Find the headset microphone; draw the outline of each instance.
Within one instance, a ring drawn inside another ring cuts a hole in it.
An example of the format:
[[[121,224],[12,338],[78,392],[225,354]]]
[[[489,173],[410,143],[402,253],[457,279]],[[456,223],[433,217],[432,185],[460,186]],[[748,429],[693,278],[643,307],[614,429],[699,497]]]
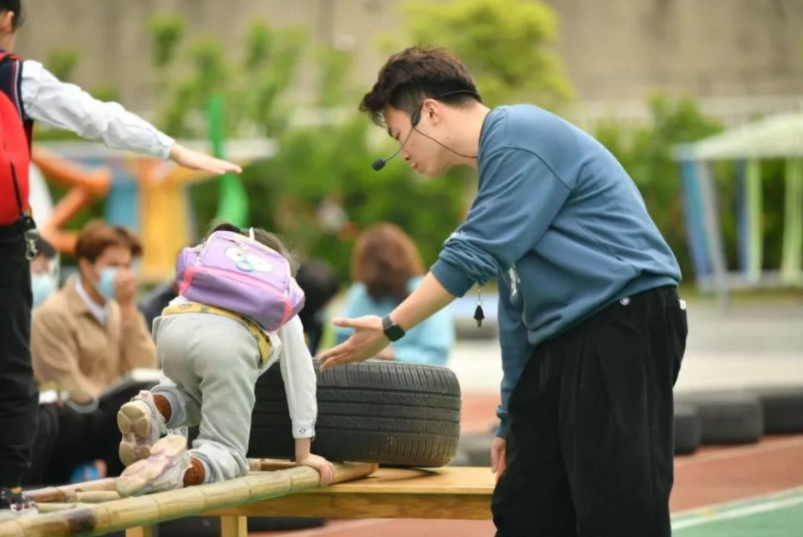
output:
[[[423,105],[411,115],[411,129],[399,149],[391,156],[385,159],[379,158],[372,163],[372,168],[376,171],[380,171],[387,163],[398,155],[405,146],[413,131],[415,131],[456,155],[466,158],[478,158],[475,156],[461,154],[428,135],[420,131],[416,128],[420,121]],[[437,98],[459,93],[466,93],[474,95],[481,101],[477,92],[472,90],[456,90],[439,95]]]

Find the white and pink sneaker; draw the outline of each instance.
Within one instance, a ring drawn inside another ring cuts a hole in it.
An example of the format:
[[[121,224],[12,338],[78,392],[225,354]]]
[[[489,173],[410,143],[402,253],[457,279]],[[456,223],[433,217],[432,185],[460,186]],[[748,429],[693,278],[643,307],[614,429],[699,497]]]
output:
[[[154,444],[150,451],[150,456],[146,459],[138,461],[126,468],[117,480],[116,487],[118,494],[122,497],[134,496],[183,488],[184,475],[191,465],[191,457],[187,449],[187,440],[184,436],[176,435],[168,435]]]
[[[151,392],[142,390],[139,395],[121,407],[117,415],[118,428],[123,436],[119,448],[119,457],[125,466],[129,466],[135,462],[149,457],[155,444],[167,431],[164,417],[157,410]]]

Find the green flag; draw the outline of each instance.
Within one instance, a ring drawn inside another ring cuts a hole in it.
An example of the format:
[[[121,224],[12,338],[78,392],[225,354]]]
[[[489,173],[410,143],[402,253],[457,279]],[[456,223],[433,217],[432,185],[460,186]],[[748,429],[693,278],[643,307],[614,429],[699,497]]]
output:
[[[216,221],[226,221],[238,226],[247,226],[249,218],[248,198],[240,176],[233,174],[227,173],[219,178],[220,190],[220,195],[216,217]],[[221,95],[216,94],[210,97],[208,104],[209,132],[214,157],[225,159],[224,148],[224,100]]]

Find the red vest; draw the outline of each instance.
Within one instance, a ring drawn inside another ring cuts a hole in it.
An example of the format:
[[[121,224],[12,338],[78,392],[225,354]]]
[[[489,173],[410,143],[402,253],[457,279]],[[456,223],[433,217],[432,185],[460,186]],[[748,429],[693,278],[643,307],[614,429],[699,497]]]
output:
[[[20,94],[22,61],[17,56],[0,50],[0,226],[11,224],[18,221],[23,213],[29,209],[29,171],[32,123],[25,115]]]

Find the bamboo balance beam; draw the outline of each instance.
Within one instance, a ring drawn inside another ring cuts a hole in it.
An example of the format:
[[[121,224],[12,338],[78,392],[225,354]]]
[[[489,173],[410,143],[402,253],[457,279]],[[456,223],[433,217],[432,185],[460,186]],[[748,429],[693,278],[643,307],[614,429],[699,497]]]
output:
[[[75,484],[56,487],[48,487],[25,492],[29,497],[38,503],[62,502],[73,503],[78,501],[77,497],[78,493],[89,492],[112,491],[116,491],[116,478],[107,478],[103,479]]]
[[[0,524],[0,537],[64,537],[74,535],[93,536],[195,515],[214,509],[224,509],[263,500],[284,496],[319,487],[319,473],[310,467],[296,467],[274,472],[258,472],[233,480],[129,498],[12,520]],[[376,464],[335,464],[335,484],[371,475],[377,468]]]
[[[122,499],[116,491],[89,491],[87,492],[81,492],[77,493],[77,502],[81,503],[90,504],[106,503]]]
[[[87,500],[79,500],[79,495],[92,492],[111,492],[116,493],[116,478],[106,478],[102,479],[55,487],[47,487],[25,492],[28,496],[39,504],[59,502],[66,503],[74,503]],[[248,459],[251,472],[281,470],[295,468],[296,463],[283,459]]]

